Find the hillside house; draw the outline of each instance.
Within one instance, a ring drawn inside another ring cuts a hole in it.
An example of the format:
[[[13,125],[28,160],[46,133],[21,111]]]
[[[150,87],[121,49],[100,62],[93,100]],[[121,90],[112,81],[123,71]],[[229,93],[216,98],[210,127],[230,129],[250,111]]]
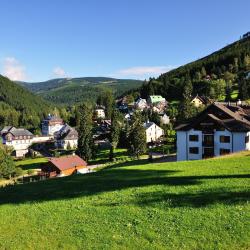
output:
[[[243,34],[242,38],[244,38],[242,39],[246,38],[250,37],[250,32],[246,32],[248,33]]]
[[[203,105],[206,105],[208,102],[207,98],[199,96],[200,95],[197,95],[193,98],[192,98],[191,102],[195,107],[199,107]]]
[[[62,119],[56,116],[51,115],[49,114],[47,118],[42,121],[42,134],[45,135],[54,135],[55,132],[57,132],[63,127],[64,123]]]
[[[166,99],[161,96],[162,95],[151,95],[147,100],[148,105],[153,106],[155,106],[160,103],[163,105],[166,105],[167,104]]]
[[[46,176],[49,177],[58,177],[67,176],[76,173],[85,169],[87,170],[87,163],[77,155],[73,155],[69,156],[65,156],[57,158],[50,158],[48,162],[44,164],[41,168],[42,173],[41,174]]]
[[[158,141],[164,134],[164,130],[158,126],[153,122],[147,122],[142,126],[144,126],[146,134],[146,142],[149,143]]]
[[[55,133],[55,146],[56,148],[67,149],[73,149],[77,148],[78,144],[78,133],[75,129],[71,127],[67,124],[65,124],[60,130]]]
[[[170,123],[170,117],[166,114],[164,114],[160,116],[161,123],[165,125],[166,125]]]
[[[95,109],[95,117],[98,118],[104,119],[105,117],[105,110],[102,108],[99,108]]]
[[[1,131],[2,143],[7,146],[12,147],[13,147],[14,151],[14,156],[17,157],[24,157],[29,151],[29,147],[32,145],[34,136],[31,132],[23,128],[16,128],[12,126],[6,126],[8,127],[4,127]]]
[[[191,121],[176,127],[177,133],[177,161],[190,160],[195,160],[217,156],[250,149],[250,107],[248,106],[241,107],[237,106],[228,106],[217,103],[212,104]]]
[[[148,109],[146,108],[148,107],[146,99],[139,98],[135,103],[135,109],[140,110]]]

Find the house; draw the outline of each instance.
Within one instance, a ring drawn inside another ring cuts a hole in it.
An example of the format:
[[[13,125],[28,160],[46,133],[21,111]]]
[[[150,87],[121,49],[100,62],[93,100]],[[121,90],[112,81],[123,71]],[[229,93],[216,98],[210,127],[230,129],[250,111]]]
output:
[[[197,94],[191,101],[191,102],[195,107],[199,107],[203,105],[207,105],[209,101],[208,98],[202,96],[202,97]]]
[[[63,127],[64,123],[62,119],[56,116],[51,115],[49,114],[47,118],[43,120],[42,125],[42,134],[45,135],[54,135],[54,133],[58,131]]]
[[[77,148],[78,144],[78,133],[75,129],[71,127],[67,124],[65,124],[61,129],[54,134],[55,136],[55,147],[65,149],[73,149]]]
[[[147,108],[148,107],[146,99],[139,98],[135,103],[135,109],[139,110],[143,110]]]
[[[44,164],[41,168],[42,174],[48,177],[56,177],[67,176],[79,172],[77,171],[82,171],[83,169],[87,169],[87,163],[77,155],[72,155],[68,156],[65,156],[57,158],[50,158],[48,162]]]
[[[245,33],[242,37],[243,39],[246,38],[250,37],[250,32]]]
[[[105,110],[102,108],[98,108],[96,109],[95,110],[95,116],[96,118],[100,118],[104,119],[105,117]]]
[[[196,160],[211,157],[222,155],[245,150],[250,150],[250,106],[229,106],[217,103],[213,103],[196,117],[187,123],[179,125],[176,129],[177,133],[177,161],[190,160]]]
[[[147,143],[154,142],[158,141],[164,134],[164,130],[158,126],[153,122],[147,122],[142,126],[144,126],[146,134],[146,141]]]
[[[150,106],[154,106],[158,104],[159,103],[164,103],[162,104],[166,105],[166,99],[164,98],[160,95],[152,95],[148,98],[147,102]]]
[[[11,147],[13,147],[14,151],[14,156],[17,157],[24,157],[29,151],[29,147],[32,145],[34,136],[31,132],[23,128],[16,128],[12,126],[8,126],[6,127],[5,127],[1,130],[2,142],[5,145]]]
[[[160,116],[161,123],[165,125],[170,123],[170,117],[166,114],[162,114],[164,115]]]

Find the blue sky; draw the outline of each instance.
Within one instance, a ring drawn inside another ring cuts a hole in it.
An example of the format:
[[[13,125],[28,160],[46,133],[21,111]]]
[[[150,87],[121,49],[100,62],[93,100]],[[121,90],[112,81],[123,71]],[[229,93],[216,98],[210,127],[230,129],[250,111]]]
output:
[[[170,69],[200,58],[214,51],[219,49],[236,40],[244,33],[250,30],[250,0],[212,0],[208,1],[196,0],[177,0],[173,1],[163,0],[72,0],[65,1],[53,0],[36,0],[32,1],[8,0],[0,0],[0,73],[15,80],[40,81],[60,77],[103,76],[142,79],[157,75]]]

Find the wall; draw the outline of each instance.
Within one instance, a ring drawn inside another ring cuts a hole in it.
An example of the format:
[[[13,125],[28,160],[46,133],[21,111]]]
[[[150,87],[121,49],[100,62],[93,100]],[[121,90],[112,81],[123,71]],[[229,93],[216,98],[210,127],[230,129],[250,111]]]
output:
[[[186,148],[187,149],[186,145],[187,135],[186,131],[177,131],[177,161],[182,161],[187,160],[187,152]]]
[[[187,138],[188,146],[187,150],[188,154],[188,160],[195,160],[202,159],[202,140],[203,140],[202,136],[202,132],[201,131],[190,129],[192,130],[187,131]],[[199,149],[199,153],[197,154],[190,154],[189,152],[189,148],[191,147],[198,147]],[[189,141],[189,135],[198,135],[198,141]]]
[[[214,134],[214,152],[215,156],[219,156],[220,154],[220,150],[221,148],[226,149],[230,149],[230,152],[232,152],[232,133],[230,131],[226,130],[224,131],[216,131]],[[221,143],[220,140],[220,136],[230,136],[230,143]]]
[[[246,150],[248,145],[246,145],[245,140],[246,135],[247,137],[247,133],[238,133],[234,132],[233,135],[233,152],[236,152]]]

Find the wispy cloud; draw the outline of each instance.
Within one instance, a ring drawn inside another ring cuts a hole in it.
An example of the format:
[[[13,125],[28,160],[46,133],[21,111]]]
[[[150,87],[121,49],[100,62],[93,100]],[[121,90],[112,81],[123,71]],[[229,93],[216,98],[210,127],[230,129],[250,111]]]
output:
[[[168,65],[170,66],[141,66],[128,68],[119,70],[120,71],[115,72],[114,76],[119,77],[128,77],[142,79],[146,79],[150,77],[154,77],[158,76],[163,73],[167,72],[175,68],[175,67]]]
[[[3,75],[14,81],[22,81],[27,80],[26,70],[25,68],[16,58],[12,57],[5,57],[3,61]]]
[[[53,72],[54,76],[59,77],[61,78],[66,77],[66,73],[64,69],[60,67],[57,67],[53,69]]]

